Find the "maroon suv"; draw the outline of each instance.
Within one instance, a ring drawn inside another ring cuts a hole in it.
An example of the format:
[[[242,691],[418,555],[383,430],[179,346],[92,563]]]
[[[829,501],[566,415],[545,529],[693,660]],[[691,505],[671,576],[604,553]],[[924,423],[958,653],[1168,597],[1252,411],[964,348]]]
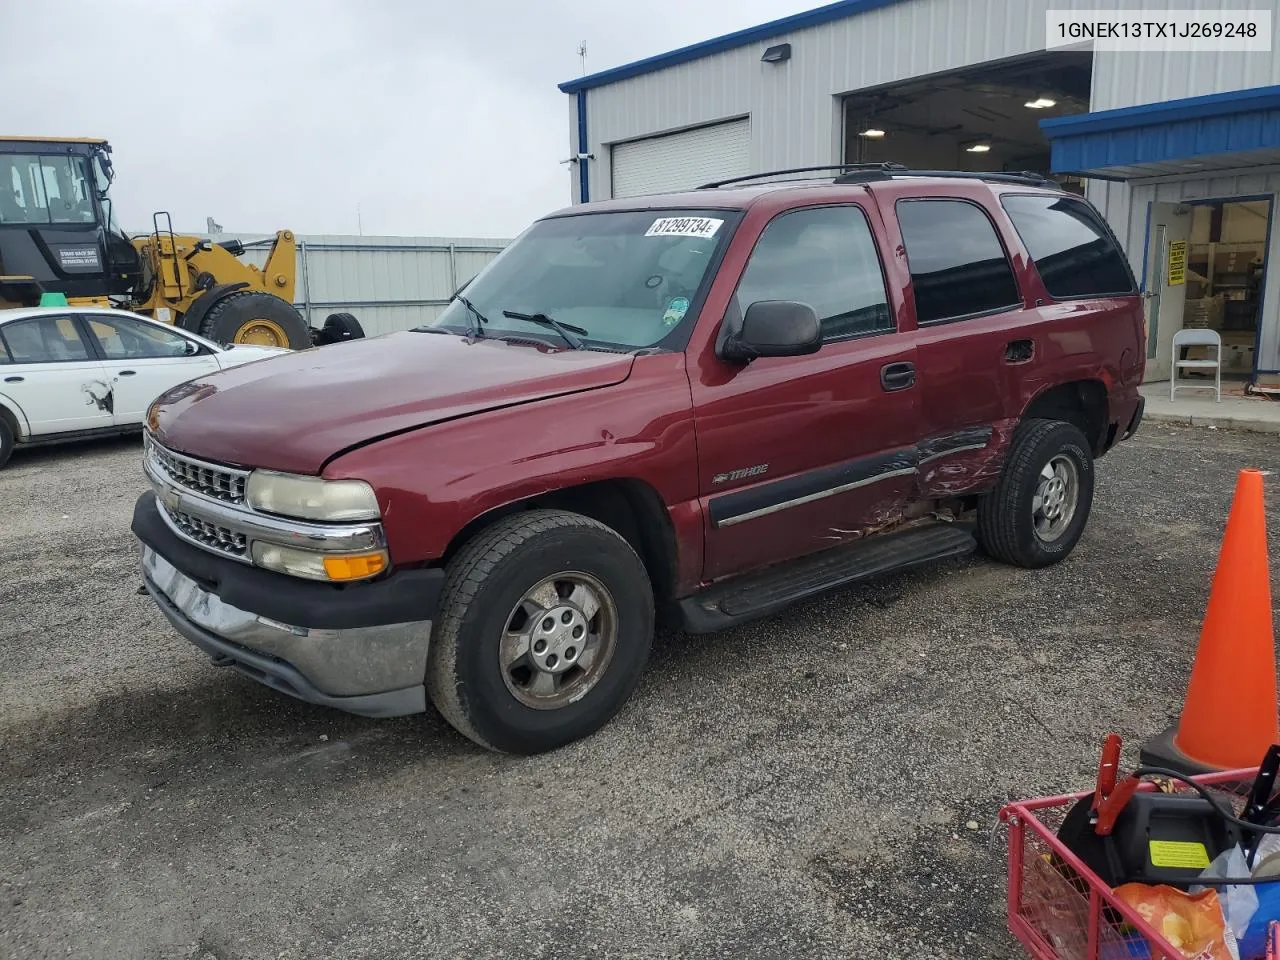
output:
[[[893,570],[974,550],[1025,568],[1054,564],[1072,551],[1090,514],[1095,460],[1138,428],[1145,357],[1142,303],[1116,241],[1090,204],[1035,176],[917,173],[886,166],[804,181],[761,182],[572,207],[534,223],[423,328],[325,350],[300,352],[217,373],[169,391],[149,411],[144,464],[154,490],[141,496],[134,514],[147,590],[179,632],[223,664],[297,698],[371,716],[395,716],[436,708],[461,732],[488,748],[524,753],[551,749],[601,728],[636,688],[658,616],[694,632],[719,629],[772,613],[806,596]]]

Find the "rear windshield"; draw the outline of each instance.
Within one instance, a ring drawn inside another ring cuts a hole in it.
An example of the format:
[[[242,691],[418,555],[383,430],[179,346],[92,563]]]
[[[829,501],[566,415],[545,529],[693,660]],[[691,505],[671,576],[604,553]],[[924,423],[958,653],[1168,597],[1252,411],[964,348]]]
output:
[[[578,336],[586,345],[615,349],[636,349],[654,346],[683,326],[691,323],[709,268],[737,220],[737,212],[717,210],[651,210],[574,215],[539,221],[507,247],[463,291],[463,295],[486,320],[482,329],[486,336],[517,336],[556,341],[558,335],[544,324],[511,318],[505,312],[544,316],[587,332]],[[457,298],[427,328],[467,331],[475,314]]]
[[[1088,205],[1077,199],[1028,194],[1007,194],[1000,199],[1035,264],[1049,294],[1056,299],[1082,298],[1135,293],[1134,283],[1123,256],[1105,228]]]

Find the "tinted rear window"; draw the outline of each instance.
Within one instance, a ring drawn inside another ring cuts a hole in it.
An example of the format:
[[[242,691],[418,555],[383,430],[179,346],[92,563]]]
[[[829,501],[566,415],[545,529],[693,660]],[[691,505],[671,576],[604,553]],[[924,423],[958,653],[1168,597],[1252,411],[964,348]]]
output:
[[[1079,200],[1030,194],[1002,196],[1002,203],[1040,274],[1048,293],[1056,299],[1091,297],[1134,293],[1134,285],[1123,256],[1091,208]]]
[[[900,200],[896,206],[913,284],[918,323],[923,324],[994,312],[1020,305],[1021,299],[1012,269],[993,226],[986,214],[975,204],[959,200]]]

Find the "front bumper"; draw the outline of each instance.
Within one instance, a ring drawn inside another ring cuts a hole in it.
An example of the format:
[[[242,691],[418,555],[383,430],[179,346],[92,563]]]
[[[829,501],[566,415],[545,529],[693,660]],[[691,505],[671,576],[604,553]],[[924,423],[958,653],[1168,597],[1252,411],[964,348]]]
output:
[[[178,538],[162,520],[153,494],[145,493],[135,508],[133,530],[142,542],[142,568],[145,589],[181,635],[211,656],[217,665],[228,666],[272,688],[305,701],[364,715],[384,717],[423,712],[426,708],[424,678],[431,631],[444,574],[438,569],[400,571],[380,581],[342,586],[299,580],[217,557]]]

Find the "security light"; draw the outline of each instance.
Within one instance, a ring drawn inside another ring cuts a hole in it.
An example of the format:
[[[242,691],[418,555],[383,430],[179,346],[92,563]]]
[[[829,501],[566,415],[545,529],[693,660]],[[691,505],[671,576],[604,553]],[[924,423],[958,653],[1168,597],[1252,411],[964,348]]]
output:
[[[1046,109],[1056,105],[1056,100],[1050,97],[1041,95],[1024,103],[1025,107],[1031,109]]]
[[[979,143],[975,143],[965,148],[966,152],[975,153],[988,153],[991,149],[990,143],[980,142]]]
[[[760,61],[767,63],[780,63],[790,59],[792,50],[790,43],[784,43],[769,47],[764,52]]]
[[[879,128],[869,127],[858,134],[859,136],[870,139],[879,139],[885,137],[885,131]]]

